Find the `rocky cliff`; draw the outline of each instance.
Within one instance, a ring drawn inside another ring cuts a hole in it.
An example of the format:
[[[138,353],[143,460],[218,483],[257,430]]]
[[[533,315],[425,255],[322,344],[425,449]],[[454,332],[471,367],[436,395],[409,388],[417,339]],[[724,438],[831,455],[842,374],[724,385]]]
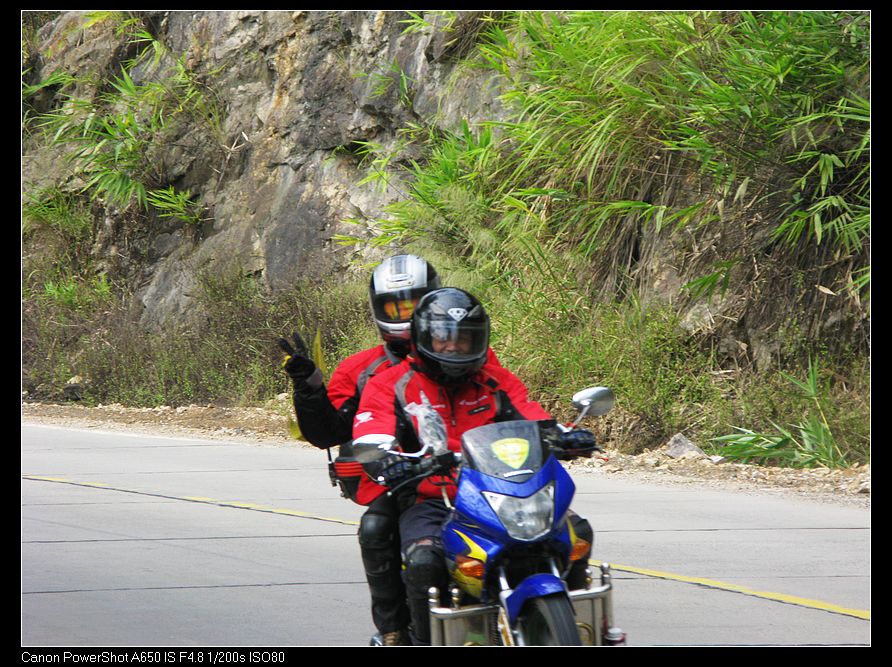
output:
[[[260,277],[270,289],[285,286],[298,275],[318,275],[349,270],[350,252],[331,241],[336,233],[357,230],[342,221],[377,217],[386,203],[401,194],[399,182],[383,189],[375,180],[362,184],[370,169],[361,152],[372,144],[392,149],[400,139],[397,130],[410,124],[453,128],[463,119],[494,118],[499,112],[489,73],[456,69],[456,47],[440,29],[405,32],[407,13],[394,11],[153,11],[131,13],[163,48],[159,65],[132,67],[130,75],[137,86],[179,61],[192,78],[203,83],[213,115],[203,123],[177,127],[151,149],[159,169],[159,184],[189,192],[202,209],[203,222],[196,227],[170,218],[154,218],[137,230],[111,205],[96,210],[103,222],[93,253],[110,267],[133,275],[144,324],[151,325],[182,317],[188,311],[198,271],[232,266]],[[40,28],[28,78],[36,83],[63,72],[75,79],[64,91],[69,97],[94,98],[103,92],[97,82],[121,73],[122,66],[136,55],[137,40],[121,26],[121,16],[97,20],[95,14],[67,10]],[[22,180],[26,190],[61,181],[77,187],[57,149],[25,145]],[[36,102],[45,111],[61,104],[49,87]]]

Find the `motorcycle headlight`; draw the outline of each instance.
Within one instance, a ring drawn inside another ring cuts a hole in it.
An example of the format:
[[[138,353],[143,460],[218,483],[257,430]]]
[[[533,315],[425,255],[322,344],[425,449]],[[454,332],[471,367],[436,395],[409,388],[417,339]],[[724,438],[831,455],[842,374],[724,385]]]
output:
[[[535,493],[527,497],[516,497],[490,492],[483,492],[484,496],[500,520],[510,536],[515,539],[529,541],[536,539],[547,533],[552,528],[554,508],[554,485],[550,483]]]

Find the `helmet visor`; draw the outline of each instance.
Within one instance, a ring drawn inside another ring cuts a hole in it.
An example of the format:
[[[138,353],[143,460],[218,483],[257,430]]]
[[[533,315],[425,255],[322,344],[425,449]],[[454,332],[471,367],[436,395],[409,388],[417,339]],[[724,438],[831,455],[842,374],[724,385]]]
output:
[[[488,349],[489,328],[488,321],[477,321],[463,322],[437,318],[433,320],[425,320],[417,321],[416,344],[428,354],[442,360],[460,364],[464,362],[478,360]]]
[[[410,319],[416,305],[419,299],[405,299],[403,300],[388,300],[383,303],[383,311],[386,319],[391,322],[402,322]]]
[[[404,323],[410,321],[415,308],[421,296],[429,290],[425,289],[408,289],[376,295],[372,301],[373,313],[376,320],[386,323]]]

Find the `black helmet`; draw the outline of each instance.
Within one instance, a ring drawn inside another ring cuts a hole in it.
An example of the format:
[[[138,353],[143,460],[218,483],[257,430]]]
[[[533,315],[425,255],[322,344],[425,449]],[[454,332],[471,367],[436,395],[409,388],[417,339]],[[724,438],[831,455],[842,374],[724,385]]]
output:
[[[389,343],[404,344],[407,348],[410,338],[411,317],[418,300],[429,292],[440,287],[439,278],[435,269],[425,259],[409,254],[401,254],[386,259],[374,269],[370,281],[369,291],[371,308],[375,322],[385,342]]]
[[[421,371],[436,381],[447,383],[462,382],[484,365],[488,354],[490,325],[489,318],[480,302],[471,294],[456,288],[443,288],[429,293],[420,300],[413,315],[411,335],[412,347]]]

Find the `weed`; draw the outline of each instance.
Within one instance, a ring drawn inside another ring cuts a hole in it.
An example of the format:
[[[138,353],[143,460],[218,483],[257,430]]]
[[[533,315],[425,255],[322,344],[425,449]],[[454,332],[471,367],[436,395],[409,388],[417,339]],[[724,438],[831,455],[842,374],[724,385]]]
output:
[[[826,387],[821,387],[819,369],[815,360],[810,360],[806,380],[800,380],[783,372],[781,376],[799,390],[799,395],[811,405],[811,410],[804,420],[788,428],[772,423],[774,432],[756,432],[746,428],[734,427],[737,432],[713,438],[714,442],[721,443],[720,453],[726,458],[745,462],[756,461],[796,467],[810,467],[819,466],[831,468],[848,466],[850,461],[831,431],[826,413],[825,401],[829,393]]]
[[[25,200],[22,209],[23,234],[28,235],[35,226],[44,225],[53,229],[75,244],[85,239],[92,231],[92,219],[89,211],[77,196],[54,187],[49,187],[37,192],[25,192]]]
[[[146,195],[147,202],[159,211],[160,217],[173,217],[192,225],[199,225],[202,221],[202,207],[192,200],[192,194],[188,191],[178,191],[172,187],[150,190]]]
[[[117,12],[95,12],[87,15],[85,27],[103,21],[115,21],[119,33],[141,48],[139,54],[108,81],[108,90],[94,100],[63,95],[63,102],[58,108],[37,116],[32,122],[49,137],[50,143],[67,147],[67,158],[83,181],[82,192],[125,208],[134,203],[141,209],[157,208],[162,216],[175,216],[194,224],[200,220],[201,209],[187,192],[178,192],[165,183],[167,177],[161,160],[157,156],[157,147],[170,139],[182,124],[197,119],[202,120],[209,131],[219,136],[219,113],[192,73],[184,66],[184,58],[174,58],[168,49],[143,28],[139,19],[127,17]],[[47,80],[26,87],[25,92],[30,95],[46,87],[71,83],[71,78],[64,75],[54,75]],[[143,76],[154,74],[139,83],[130,75],[138,66],[144,69]]]

